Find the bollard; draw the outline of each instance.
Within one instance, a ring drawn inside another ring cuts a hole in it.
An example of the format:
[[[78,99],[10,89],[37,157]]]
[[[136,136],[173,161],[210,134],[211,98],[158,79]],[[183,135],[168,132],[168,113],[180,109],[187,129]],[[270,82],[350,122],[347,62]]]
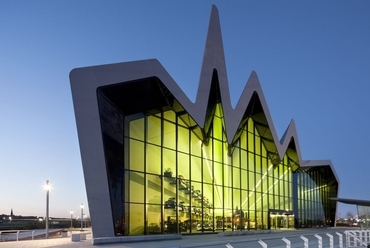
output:
[[[339,237],[339,248],[343,248],[343,236],[342,238],[343,235],[341,233],[337,232],[336,233]]]
[[[19,232],[21,231],[17,231],[16,237],[16,241],[20,241],[18,240],[19,236]]]
[[[330,241],[329,240],[330,244],[329,242],[330,245],[330,248],[334,248],[333,240],[333,236],[331,234],[327,233],[325,234],[329,237]]]
[[[317,234],[313,235],[318,239],[318,248],[322,248],[322,237]]]
[[[304,248],[309,248],[308,239],[302,235],[300,237],[304,242]]]
[[[258,243],[261,244],[262,247],[264,248],[268,248],[267,244],[261,240],[259,240]]]
[[[286,248],[291,248],[291,241],[287,239],[284,237],[282,239],[286,244]]]
[[[34,240],[34,234],[35,230],[33,230],[32,233],[32,240]]]

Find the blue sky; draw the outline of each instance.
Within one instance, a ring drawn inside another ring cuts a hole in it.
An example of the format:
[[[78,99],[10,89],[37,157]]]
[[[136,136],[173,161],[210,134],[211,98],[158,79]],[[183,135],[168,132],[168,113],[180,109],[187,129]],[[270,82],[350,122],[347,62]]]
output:
[[[295,120],[303,159],[331,159],[341,182],[339,197],[370,200],[367,184],[370,173],[368,154],[370,134],[369,98],[370,72],[370,1],[317,1],[168,1],[12,1],[2,0],[0,4],[0,109],[0,213],[9,214],[12,207],[16,215],[44,215],[46,202],[43,185],[47,179],[51,181],[50,216],[68,217],[71,209],[79,216],[79,205],[87,202],[69,82],[69,72],[77,67],[155,58],[159,60],[192,101],[195,99],[211,7],[214,3],[219,9],[232,103],[236,104],[252,70],[257,72],[279,137],[281,137],[291,119]],[[339,204],[339,212],[343,217],[347,211],[357,212],[353,206]]]

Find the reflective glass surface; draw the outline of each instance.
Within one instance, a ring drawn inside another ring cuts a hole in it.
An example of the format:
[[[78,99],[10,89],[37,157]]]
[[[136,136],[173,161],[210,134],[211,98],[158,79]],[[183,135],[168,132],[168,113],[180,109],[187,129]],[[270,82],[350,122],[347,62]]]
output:
[[[265,146],[265,142],[256,128],[254,118],[248,117],[243,123],[238,138],[232,145],[227,142],[222,106],[219,102],[214,107],[212,118],[208,120],[209,128],[203,139],[199,138],[199,126],[188,126],[195,123],[188,115],[187,119],[171,110],[164,110],[128,115],[124,115],[102,96],[98,94],[103,138],[114,223],[116,235],[134,235],[176,233],[202,233],[245,230],[304,227],[327,224],[332,213],[328,210],[332,207],[327,199],[336,190],[326,184],[319,171],[311,170],[292,170],[292,162],[286,154],[278,163],[272,163],[271,156]]]

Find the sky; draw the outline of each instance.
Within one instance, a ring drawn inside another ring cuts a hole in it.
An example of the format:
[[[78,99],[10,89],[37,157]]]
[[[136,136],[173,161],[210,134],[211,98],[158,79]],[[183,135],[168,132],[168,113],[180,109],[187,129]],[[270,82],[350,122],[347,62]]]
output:
[[[52,186],[50,193],[50,217],[69,217],[72,209],[77,217],[80,213],[80,203],[85,205],[84,212],[89,215],[68,73],[74,68],[154,58],[158,59],[191,100],[195,101],[211,8],[214,3],[219,11],[232,104],[236,104],[252,70],[257,72],[278,136],[282,136],[291,119],[295,120],[303,160],[330,159],[340,180],[339,197],[370,200],[368,186],[370,171],[369,153],[370,125],[369,107],[370,103],[370,1],[319,0],[301,1],[292,0],[278,1],[251,0],[247,1],[196,1],[144,0],[134,1],[98,1],[92,0],[34,1],[1,0],[0,8],[0,214],[9,214],[12,208],[15,215],[28,215],[45,216],[46,194],[43,186],[48,179]],[[343,218],[348,211],[357,212],[355,206],[339,204],[338,212]]]

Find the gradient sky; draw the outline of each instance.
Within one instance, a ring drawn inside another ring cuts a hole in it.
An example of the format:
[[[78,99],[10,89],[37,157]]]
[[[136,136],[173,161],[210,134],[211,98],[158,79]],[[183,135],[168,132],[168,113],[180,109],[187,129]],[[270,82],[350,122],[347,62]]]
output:
[[[69,73],[72,68],[153,58],[157,58],[193,102],[195,99],[211,7],[214,3],[219,9],[232,103],[236,104],[252,70],[257,71],[279,138],[283,134],[291,119],[295,120],[303,159],[331,159],[340,180],[339,197],[370,200],[368,185],[370,172],[369,152],[370,128],[370,93],[370,1],[319,0],[301,1],[217,1],[152,1],[25,1],[1,0],[0,6],[0,213],[9,214],[12,207],[15,215],[45,215],[46,196],[42,186],[49,179],[53,187],[50,196],[50,217],[68,217],[71,209],[79,216],[81,202],[87,205],[86,195],[69,81]],[[357,212],[354,206],[339,204],[339,212],[342,217],[349,211]]]

